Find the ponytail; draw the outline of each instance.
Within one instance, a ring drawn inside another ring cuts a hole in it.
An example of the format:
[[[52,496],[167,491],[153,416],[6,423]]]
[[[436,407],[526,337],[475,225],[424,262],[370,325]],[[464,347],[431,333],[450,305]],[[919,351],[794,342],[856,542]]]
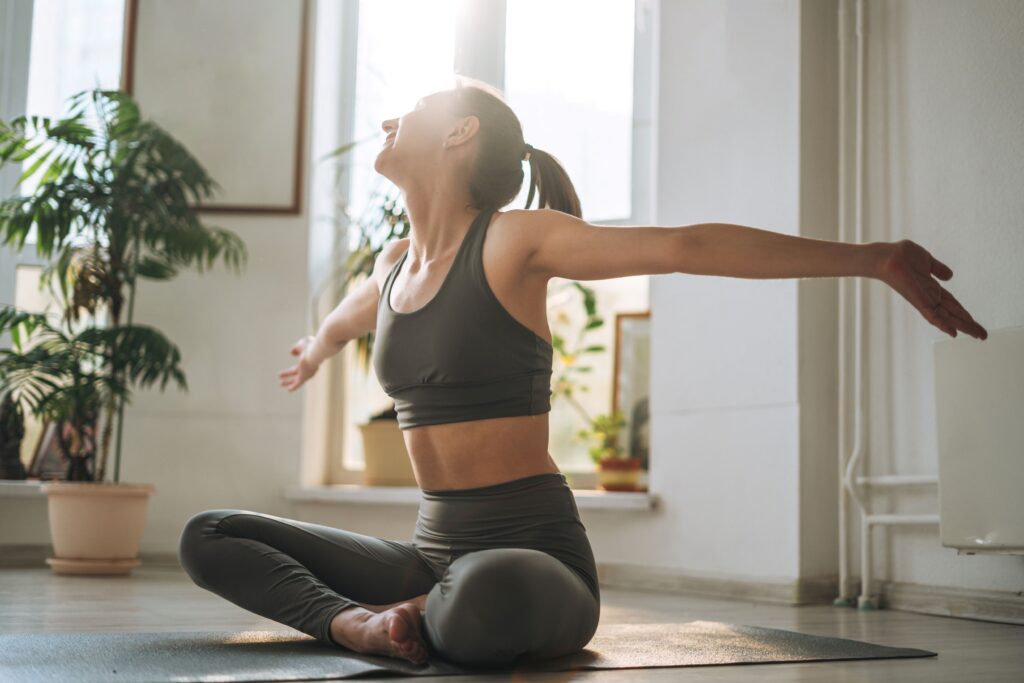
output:
[[[530,165],[530,180],[528,197],[524,208],[530,208],[535,192],[539,191],[538,208],[549,208],[582,218],[580,202],[574,187],[565,169],[555,157],[544,151],[530,146],[527,160]]]

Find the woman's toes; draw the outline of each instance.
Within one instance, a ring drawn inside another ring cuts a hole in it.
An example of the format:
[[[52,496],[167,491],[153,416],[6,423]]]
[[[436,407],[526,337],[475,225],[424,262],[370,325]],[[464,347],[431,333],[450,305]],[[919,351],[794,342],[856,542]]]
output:
[[[393,615],[389,616],[388,634],[391,639],[400,645],[409,640],[412,631],[412,627],[405,618],[397,610]]]
[[[419,615],[418,611],[414,606],[408,609],[397,608],[389,626],[389,635],[400,655],[417,662],[424,661],[426,657],[426,653],[418,623]]]

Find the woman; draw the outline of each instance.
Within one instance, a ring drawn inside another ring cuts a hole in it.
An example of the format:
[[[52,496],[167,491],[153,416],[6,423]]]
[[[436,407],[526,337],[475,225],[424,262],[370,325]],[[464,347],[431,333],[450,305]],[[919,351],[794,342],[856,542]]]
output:
[[[299,361],[279,374],[282,387],[294,392],[349,341],[376,329],[374,365],[383,389],[393,398],[422,497],[413,540],[389,540],[248,511],[211,509],[193,516],[183,532],[179,556],[196,583],[250,610],[349,649],[425,662],[431,653],[457,663],[502,665],[521,658],[540,659],[576,652],[590,641],[598,625],[600,598],[594,558],[572,494],[547,449],[552,346],[546,320],[546,286],[551,277],[585,280],[677,272],[754,278],[856,276],[877,278],[892,286],[936,326],[954,337],[959,329],[984,340],[987,333],[932,276],[948,281],[953,272],[912,241],[858,245],[802,238],[734,225],[708,224],[678,227],[601,227],[584,222],[572,183],[557,159],[524,143],[520,122],[497,92],[483,83],[428,94],[406,115],[382,123],[387,135],[374,167],[404,191],[411,236],[385,245],[367,282],[346,297],[314,336],[299,340],[290,351]],[[529,160],[531,181],[527,208],[538,190],[541,209],[497,211],[518,196],[524,176],[521,160]]]

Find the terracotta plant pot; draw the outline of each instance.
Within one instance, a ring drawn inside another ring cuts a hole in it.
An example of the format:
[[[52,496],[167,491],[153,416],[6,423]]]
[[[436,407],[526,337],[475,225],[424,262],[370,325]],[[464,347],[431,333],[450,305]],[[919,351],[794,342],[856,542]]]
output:
[[[56,574],[87,574],[120,575],[129,574],[133,568],[140,565],[138,550],[145,523],[149,496],[156,488],[149,484],[56,481],[43,484],[40,488],[48,497],[49,524],[55,557],[46,558],[47,563]]]
[[[397,419],[369,420],[359,426],[362,437],[365,466],[364,475],[364,484],[370,486],[418,486],[409,456]]]
[[[599,481],[599,489],[610,491],[639,491],[646,490],[641,485],[641,459],[637,457],[625,458],[606,457],[601,459],[598,465]]]

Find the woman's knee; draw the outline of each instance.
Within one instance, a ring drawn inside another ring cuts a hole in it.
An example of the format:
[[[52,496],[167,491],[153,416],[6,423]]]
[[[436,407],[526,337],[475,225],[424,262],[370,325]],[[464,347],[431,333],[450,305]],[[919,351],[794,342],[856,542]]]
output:
[[[202,586],[206,584],[205,573],[209,563],[204,560],[210,555],[207,549],[208,543],[211,539],[211,533],[217,529],[217,525],[226,517],[240,511],[233,509],[210,509],[195,514],[188,519],[181,532],[178,544],[178,555],[179,563],[186,572],[198,585]]]
[[[591,621],[597,621],[590,594],[575,575],[557,559],[540,551],[522,548],[504,548],[478,551],[461,556],[451,564],[442,579],[429,593],[424,619],[428,635],[437,651],[450,661],[480,664],[507,664],[524,655],[554,656],[579,649],[592,636]]]

